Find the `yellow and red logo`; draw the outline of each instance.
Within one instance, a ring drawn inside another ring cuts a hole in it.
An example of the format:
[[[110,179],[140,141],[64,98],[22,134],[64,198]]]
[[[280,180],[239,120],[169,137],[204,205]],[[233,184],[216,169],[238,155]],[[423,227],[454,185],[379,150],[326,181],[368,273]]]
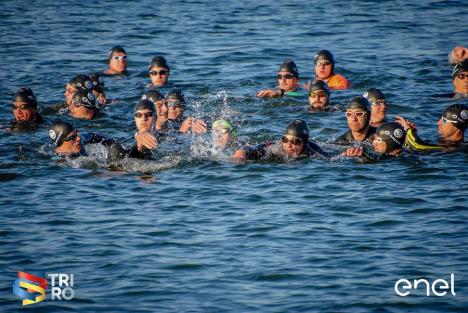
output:
[[[18,271],[18,277],[13,284],[13,293],[19,297],[23,299],[23,306],[32,304],[40,302],[45,300],[46,296],[46,291],[48,283],[45,277],[45,273],[34,273],[34,274]]]

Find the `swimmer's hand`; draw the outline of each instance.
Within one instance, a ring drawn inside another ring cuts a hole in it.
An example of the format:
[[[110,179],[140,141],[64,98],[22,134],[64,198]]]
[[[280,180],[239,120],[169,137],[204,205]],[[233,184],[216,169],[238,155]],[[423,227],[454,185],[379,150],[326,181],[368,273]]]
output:
[[[245,150],[241,149],[238,149],[232,156],[232,160],[235,162],[242,162],[246,160],[246,155]]]
[[[268,90],[263,90],[257,93],[257,97],[263,98],[272,97],[281,97],[282,95],[281,90],[271,89],[266,89]]]
[[[187,133],[192,127],[192,118],[190,117],[183,122],[179,130],[179,131],[183,133]]]
[[[468,48],[466,48],[462,46],[456,46],[451,52],[449,55],[449,61],[451,64],[455,64],[461,62],[465,59],[468,58]]]
[[[145,132],[141,133],[136,133],[135,137],[137,144],[137,150],[142,151],[146,149],[153,149],[157,147],[158,143],[156,137],[150,132]]]
[[[410,121],[405,119],[404,118],[400,116],[396,116],[395,118],[395,122],[401,125],[405,130],[405,131],[409,129],[415,129],[416,131],[416,125]]]
[[[192,131],[197,134],[202,134],[207,132],[207,127],[206,123],[202,120],[198,119],[194,119],[192,125]]]
[[[361,147],[351,147],[349,148],[343,152],[342,152],[341,156],[346,157],[359,157],[363,156],[364,152],[363,148]]]

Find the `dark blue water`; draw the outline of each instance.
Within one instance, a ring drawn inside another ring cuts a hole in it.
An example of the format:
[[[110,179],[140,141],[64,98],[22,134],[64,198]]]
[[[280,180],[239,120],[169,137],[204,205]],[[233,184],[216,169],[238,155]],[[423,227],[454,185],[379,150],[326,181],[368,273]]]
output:
[[[33,133],[10,133],[0,130],[0,305],[2,313],[20,311],[22,302],[10,291],[18,271],[40,271],[75,274],[75,298],[70,301],[47,301],[29,306],[36,312],[465,312],[468,305],[467,154],[459,152],[363,164],[354,160],[310,161],[289,164],[267,163],[230,164],[225,156],[207,157],[196,147],[201,139],[190,136],[158,162],[127,164],[126,171],[110,171],[97,157],[62,163],[51,157],[46,128]],[[162,53],[171,65],[171,80],[188,95],[190,113],[196,116],[224,114],[236,121],[240,134],[253,143],[279,137],[287,122],[294,118],[306,119],[316,141],[324,142],[346,131],[344,113],[310,114],[305,111],[305,99],[262,101],[254,97],[256,91],[273,86],[277,67],[286,57],[295,59],[304,82],[313,77],[313,56],[319,49],[330,49],[338,60],[337,70],[353,82],[352,90],[332,93],[333,103],[340,104],[374,86],[383,90],[389,99],[391,117],[399,113],[416,122],[422,138],[437,140],[436,123],[443,109],[454,101],[430,96],[452,90],[447,54],[454,45],[467,44],[467,1],[348,1],[307,2],[301,1],[108,1],[69,3],[53,1],[0,1],[0,115],[3,125],[11,117],[9,101],[18,87],[29,86],[34,90],[42,107],[62,102],[65,83],[76,74],[105,69],[107,49],[118,43],[128,49],[130,77],[126,78],[105,78],[107,96],[120,102],[107,110],[104,118],[88,122],[72,121],[82,131],[98,131],[130,144],[134,133],[132,109],[150,80],[143,74],[151,57]],[[449,279],[454,272],[456,296],[427,297],[421,289],[406,297],[396,296],[393,286],[399,278]],[[45,118],[71,120],[65,113]]]

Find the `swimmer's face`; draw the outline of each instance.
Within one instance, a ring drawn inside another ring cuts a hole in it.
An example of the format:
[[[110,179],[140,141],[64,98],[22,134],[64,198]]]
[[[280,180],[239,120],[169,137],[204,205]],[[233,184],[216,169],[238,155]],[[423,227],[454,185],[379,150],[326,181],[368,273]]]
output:
[[[224,147],[228,144],[231,139],[230,131],[228,128],[218,127],[212,129],[212,133],[213,141],[215,147]]]
[[[151,130],[151,127],[154,121],[154,113],[150,110],[146,109],[142,109],[135,112],[135,123],[137,128],[139,132],[143,132]]]
[[[304,147],[304,143],[302,139],[294,136],[289,135],[285,135],[282,139],[282,146],[284,151],[287,156],[291,156],[293,157],[297,156],[303,151]]]
[[[437,123],[438,127],[438,131],[441,139],[447,139],[454,135],[457,132],[458,128],[457,128],[452,124],[454,123],[447,122],[442,116]]]
[[[127,68],[128,61],[127,56],[124,52],[114,52],[110,58],[109,63],[109,70],[114,74],[122,74],[126,72]]]
[[[367,125],[367,112],[360,109],[349,109],[346,111],[346,115],[348,124],[350,130],[355,132],[363,130]]]
[[[387,112],[387,108],[386,101],[384,100],[377,100],[372,103],[371,108],[371,120],[374,122],[380,122],[384,120]]]
[[[372,144],[374,151],[380,153],[386,153],[387,151],[387,146],[385,142],[383,141],[381,137],[375,136],[373,141]]]
[[[95,109],[87,108],[83,106],[75,106],[75,105],[72,101],[72,104],[68,107],[70,107],[70,111],[73,118],[79,119],[90,120],[92,119],[96,110]]]
[[[278,82],[280,89],[284,90],[285,91],[295,91],[297,87],[298,82],[298,78],[291,73],[286,71],[282,71],[278,72]]]
[[[166,118],[168,117],[168,108],[164,99],[157,101],[155,104],[156,109],[158,118],[159,117]]]
[[[321,108],[326,107],[329,103],[329,94],[324,90],[317,90],[309,92],[309,102],[312,108]]]
[[[67,83],[64,94],[66,101],[66,103],[69,107],[71,103],[71,100],[76,92],[79,91],[76,88],[71,85]]]
[[[324,80],[330,77],[332,73],[333,67],[332,63],[326,60],[319,60],[315,65],[315,73],[318,79]]]
[[[62,153],[78,153],[81,149],[81,139],[78,133],[79,132],[75,130],[68,134],[66,138],[63,142],[56,150],[57,152]]]
[[[29,107],[28,103],[24,102],[20,102],[16,101],[18,102],[13,102],[12,107],[13,113],[15,117],[16,121],[31,121],[35,118],[36,114],[36,109],[32,108]]]
[[[169,99],[165,102],[167,103],[168,111],[168,119],[171,120],[175,120],[182,116],[183,110],[182,105],[179,100],[173,99]]]
[[[163,67],[152,67],[149,72],[152,85],[157,87],[159,86],[163,86],[167,84],[169,78],[169,74],[170,74],[168,69]]]
[[[464,71],[466,72],[461,72],[456,75],[453,81],[454,88],[454,92],[459,93],[468,93],[468,72]]]

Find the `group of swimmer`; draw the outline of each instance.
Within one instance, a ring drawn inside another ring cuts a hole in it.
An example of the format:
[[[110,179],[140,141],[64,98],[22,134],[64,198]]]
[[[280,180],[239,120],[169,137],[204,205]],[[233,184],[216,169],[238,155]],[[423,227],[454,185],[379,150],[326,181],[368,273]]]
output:
[[[252,146],[243,144],[238,138],[237,129],[230,120],[221,117],[212,121],[183,116],[187,105],[183,92],[179,89],[171,87],[165,95],[161,91],[169,86],[170,68],[164,56],[156,56],[149,62],[148,71],[151,82],[149,90],[142,95],[141,100],[134,106],[134,119],[136,127],[135,141],[131,149],[126,149],[116,141],[94,133],[82,134],[69,123],[62,121],[54,121],[47,131],[56,154],[65,157],[87,156],[86,145],[98,143],[109,147],[109,155],[114,161],[125,158],[152,159],[152,153],[167,134],[182,133],[203,134],[211,131],[215,148],[231,152],[233,159],[237,161],[277,158],[296,159],[308,157],[328,158],[332,155],[310,140],[310,132],[305,120],[295,119],[288,124],[281,139]],[[370,88],[361,96],[355,96],[347,104],[345,114],[349,129],[332,143],[349,146],[339,154],[346,157],[360,157],[373,160],[399,156],[405,151],[425,152],[456,149],[464,143],[464,132],[468,124],[468,107],[463,104],[454,104],[444,109],[437,123],[440,140],[436,145],[427,143],[418,138],[416,124],[398,115],[393,122],[387,120],[387,100],[383,92],[376,88]],[[311,111],[321,111],[326,112],[339,111],[338,107],[330,105],[331,90],[349,89],[351,84],[345,77],[335,72],[335,58],[329,50],[320,50],[314,58],[316,80],[300,85],[299,72],[294,60],[286,60],[279,67],[277,77],[278,87],[258,91],[257,98],[295,97],[308,98]],[[45,110],[68,110],[72,118],[90,120],[100,117],[101,109],[115,102],[106,97],[100,76],[118,75],[123,77],[127,75],[128,55],[122,46],[113,46],[108,53],[108,69],[100,73],[75,75],[65,86],[65,103],[57,108],[46,108]],[[45,121],[39,112],[37,99],[31,88],[21,88],[14,94],[12,108],[15,119],[9,123],[10,130],[34,130]],[[442,95],[456,99],[468,98],[468,48],[455,47],[449,55],[449,62],[455,64],[452,71],[453,93]]]

